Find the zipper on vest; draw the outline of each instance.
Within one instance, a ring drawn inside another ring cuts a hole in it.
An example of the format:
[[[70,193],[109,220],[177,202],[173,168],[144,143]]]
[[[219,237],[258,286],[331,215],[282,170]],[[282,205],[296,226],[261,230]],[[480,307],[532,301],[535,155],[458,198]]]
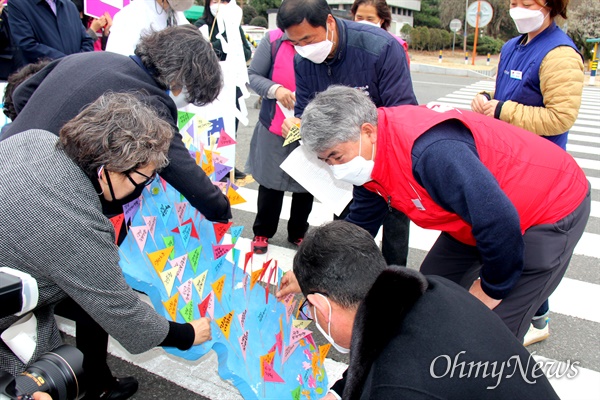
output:
[[[392,211],[391,200],[391,196],[389,195],[388,194],[387,203],[390,214]]]

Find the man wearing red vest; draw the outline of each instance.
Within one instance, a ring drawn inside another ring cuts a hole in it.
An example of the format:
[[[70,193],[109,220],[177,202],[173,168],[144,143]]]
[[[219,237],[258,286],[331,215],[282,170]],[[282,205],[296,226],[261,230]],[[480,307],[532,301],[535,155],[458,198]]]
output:
[[[313,99],[304,111],[301,132],[304,144],[330,166],[335,177],[364,187],[384,197],[389,206],[402,211],[418,226],[443,231],[420,267],[424,275],[440,275],[460,284],[497,314],[521,341],[537,308],[558,285],[567,268],[576,244],[582,235],[590,212],[590,187],[584,173],[571,156],[550,142],[510,124],[471,112],[442,107],[404,106],[377,109],[368,97],[358,90],[340,86],[333,86]]]

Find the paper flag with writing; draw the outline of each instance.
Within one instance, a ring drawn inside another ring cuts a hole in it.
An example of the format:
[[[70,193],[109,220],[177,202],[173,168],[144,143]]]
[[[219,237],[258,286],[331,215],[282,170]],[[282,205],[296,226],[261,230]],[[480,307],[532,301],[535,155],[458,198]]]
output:
[[[168,220],[173,208],[170,204],[162,203],[158,205],[159,212],[164,225],[168,225]]]
[[[327,343],[328,344],[317,346],[319,347],[320,359],[321,365],[323,365],[325,359],[331,347],[331,344]]]
[[[245,331],[242,336],[241,336],[238,338],[242,352],[244,360],[246,360],[246,351],[248,343],[248,339],[249,331]]]
[[[215,152],[213,152],[213,163],[216,164],[226,164],[228,160],[228,159],[219,154]]]
[[[190,237],[192,229],[192,224],[190,223],[191,224],[186,224],[181,226],[177,228],[180,234],[184,247],[184,248],[188,248],[187,247]]]
[[[210,318],[214,318],[214,305],[213,294],[214,293],[210,292],[209,293],[206,297],[198,306],[201,317],[206,317],[207,313],[210,317]]]
[[[156,224],[156,216],[143,216],[144,221],[147,227],[152,238],[154,239],[154,235]]]
[[[242,226],[236,226],[230,228],[230,232],[232,237],[232,243],[234,243],[235,244],[237,240],[241,235],[244,227]]]
[[[267,363],[265,364],[264,365],[264,378],[265,382],[285,383],[285,382],[281,377],[273,368],[272,364]]]
[[[301,396],[302,386],[298,386],[297,388],[291,391],[292,399],[293,400],[300,400],[301,398]],[[300,385],[303,385],[303,383],[300,383]]]
[[[219,148],[227,146],[236,144],[236,141],[223,130],[221,130],[219,140],[217,146],[217,148]]]
[[[172,291],[176,276],[177,272],[178,271],[174,268],[170,268],[170,269],[164,271],[160,273],[160,276],[163,283],[165,287],[167,294],[169,297]]]
[[[163,241],[166,247],[172,247],[174,248],[174,244],[175,245],[173,236],[165,236],[167,237],[163,237]],[[169,257],[170,259],[174,259],[174,249],[173,250],[170,254],[169,252]]]
[[[230,331],[232,320],[233,322],[234,311],[232,311],[228,313],[228,314],[221,318],[215,320],[215,322],[219,327],[225,336],[228,341],[229,337]]]
[[[218,279],[219,280],[214,281],[211,285],[216,296],[220,303],[221,299],[225,280],[225,274]]]
[[[208,271],[205,271],[193,279],[194,288],[195,287],[200,298],[204,297],[203,296],[203,292],[206,279]]]
[[[185,306],[180,309],[180,313],[186,322],[190,322],[194,319],[193,316],[193,302],[189,301]]]
[[[247,312],[246,308],[242,313],[238,314],[238,319],[242,330],[245,330],[245,323]]]
[[[286,306],[286,322],[290,321],[289,320],[296,308],[297,301],[294,300]]]
[[[115,233],[115,244],[118,243],[119,235],[121,229],[124,221],[124,214],[120,214],[110,218],[110,222],[112,223]]]
[[[215,178],[213,178],[217,181],[219,181],[224,177],[228,175],[228,174],[233,168],[229,166],[221,164],[215,163],[214,164],[215,174]]]
[[[188,253],[190,264],[191,265],[194,272],[195,274],[198,266],[198,263],[202,249],[202,246],[198,246],[197,248]]]
[[[130,229],[132,233],[141,252],[143,252],[144,247],[146,242],[149,231],[147,226],[141,226],[135,227],[131,226]]]
[[[282,358],[282,363],[285,363],[287,360],[296,349],[299,345],[299,343],[295,343],[289,346],[284,346]]]
[[[292,327],[290,335],[290,345],[311,334],[312,332],[308,330],[302,329],[300,329]]]
[[[126,222],[131,221],[134,216],[140,207],[141,201],[140,197],[122,206],[124,214],[125,220]]]
[[[246,200],[237,192],[232,188],[230,186],[227,192],[227,196],[232,206],[235,205],[241,204],[246,202]]]
[[[262,377],[264,377],[264,366],[267,364],[272,364],[275,356],[275,352],[274,350],[264,355],[260,356],[261,376]]]
[[[280,332],[275,335],[276,341],[276,348],[279,354],[281,354],[283,345],[283,334],[281,330]]]
[[[192,292],[193,282],[191,278],[185,282],[178,287],[178,290],[182,297],[186,303],[190,302],[192,298]]]
[[[210,177],[215,171],[215,168],[213,164],[212,163],[210,164],[202,162],[201,165],[201,167],[206,174],[206,175]]]
[[[169,262],[172,268],[177,268],[177,276],[180,283],[182,281],[186,263],[188,258],[187,253],[183,255],[178,257],[173,259],[174,260],[169,260]]]
[[[297,125],[293,125],[290,129],[284,141],[283,146],[286,146],[301,139],[300,130],[300,129]]]
[[[179,294],[177,291],[173,296],[163,303],[164,306],[168,313],[171,318],[172,321],[176,321],[177,306],[178,302]]]
[[[214,260],[216,260],[226,255],[234,246],[233,244],[229,244],[225,245],[214,245],[212,246],[213,250],[213,254]]]
[[[212,123],[202,118],[198,117],[197,116],[196,123],[196,127],[198,134],[201,134],[208,130],[210,130],[212,126]]]
[[[217,243],[220,243],[227,231],[231,226],[233,222],[229,222],[227,223],[214,223],[213,225],[216,239]]]
[[[310,324],[313,321],[309,320],[302,320],[294,319],[292,322],[292,326],[296,328],[302,329],[306,329]]]
[[[148,258],[149,258],[151,263],[159,275],[163,271],[166,264],[168,260],[169,255],[173,249],[173,247],[169,247],[147,254]]]
[[[178,111],[178,126],[179,130],[182,130],[185,126],[195,115],[194,113],[182,111]]]
[[[190,224],[191,224],[191,231],[190,236],[193,238],[199,239],[199,237],[196,229],[192,219],[191,218],[183,222],[183,225]]]
[[[188,203],[182,202],[184,203],[175,203],[175,209],[178,220],[180,225],[183,225],[183,220],[187,206]]]

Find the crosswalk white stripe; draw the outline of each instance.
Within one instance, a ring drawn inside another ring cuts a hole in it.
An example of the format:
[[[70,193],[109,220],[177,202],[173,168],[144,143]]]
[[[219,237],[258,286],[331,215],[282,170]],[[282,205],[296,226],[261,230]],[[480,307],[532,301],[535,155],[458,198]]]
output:
[[[573,152],[591,154],[596,155],[600,155],[600,148],[587,146],[573,144],[567,143],[567,150],[569,153]]]
[[[587,142],[600,144],[600,136],[596,137],[595,136],[583,135],[569,133],[568,137],[569,139],[570,140]],[[598,129],[598,130],[600,134],[600,129]]]
[[[579,166],[583,169],[589,169],[600,170],[600,160],[593,160],[589,159],[575,158],[575,159]]]
[[[563,278],[555,291],[550,298],[550,302],[552,305],[552,312],[579,318],[594,322],[600,323],[600,309],[597,304],[600,304],[600,285],[568,278]]]

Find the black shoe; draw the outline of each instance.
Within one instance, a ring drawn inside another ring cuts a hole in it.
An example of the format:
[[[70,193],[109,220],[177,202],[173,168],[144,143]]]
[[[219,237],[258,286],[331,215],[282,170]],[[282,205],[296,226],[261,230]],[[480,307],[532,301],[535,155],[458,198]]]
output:
[[[110,387],[105,389],[101,393],[95,392],[86,394],[84,400],[124,400],[129,398],[137,392],[138,388],[138,380],[134,377],[124,377],[122,378],[114,378],[114,380]]]
[[[235,180],[242,179],[246,178],[246,176],[248,175],[241,171],[236,168],[234,170],[234,178]]]

